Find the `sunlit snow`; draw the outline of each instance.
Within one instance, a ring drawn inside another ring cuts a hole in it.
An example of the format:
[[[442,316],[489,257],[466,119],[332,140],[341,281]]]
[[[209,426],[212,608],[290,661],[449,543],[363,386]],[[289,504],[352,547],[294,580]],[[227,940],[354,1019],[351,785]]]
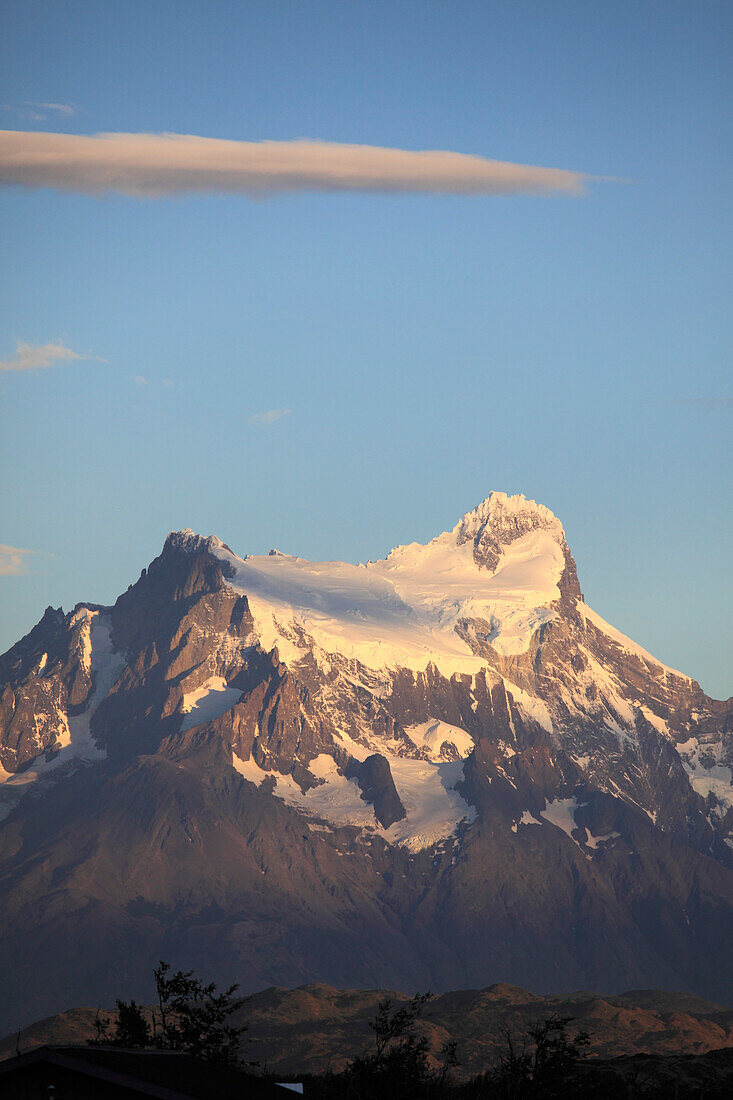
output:
[[[273,794],[301,812],[326,820],[336,826],[352,825],[366,828],[393,844],[404,845],[413,850],[420,850],[453,835],[461,821],[474,821],[476,812],[454,788],[463,778],[463,762],[455,761],[438,764],[385,754],[388,758],[396,788],[408,816],[386,829],[379,826],[374,815],[373,807],[362,799],[358,783],[339,774],[334,759],[324,753],[310,762],[309,769],[315,777],[324,780],[321,784],[303,792],[292,777],[262,770],[252,758],[244,761],[233,753],[233,767],[245,778],[259,786],[267,779],[276,781]]]
[[[679,754],[693,790],[705,800],[711,793],[718,802],[717,812],[719,816],[724,816],[728,809],[733,807],[733,770],[730,766],[720,763],[720,757],[723,751],[722,741],[709,744],[701,743],[694,737],[685,742],[675,745]]]
[[[437,719],[429,719],[428,721],[406,727],[405,731],[415,746],[424,751],[432,761],[440,761],[445,759],[442,749],[444,743],[456,750],[455,754],[461,758],[465,758],[474,749],[474,742],[469,733],[463,729]]]
[[[222,715],[241,699],[242,694],[241,690],[229,687],[224,679],[220,677],[212,677],[200,687],[191,693],[184,694],[182,702],[184,716],[180,729],[184,731],[202,723],[214,720]]]
[[[303,656],[303,631],[324,653],[338,653],[375,669],[403,667],[422,672],[431,661],[445,674],[478,672],[484,665],[454,630],[462,619],[482,619],[489,625],[491,645],[504,655],[525,652],[536,629],[558,616],[550,605],[559,598],[558,584],[564,565],[560,528],[531,530],[506,546],[493,573],[475,564],[472,541],[458,542],[471,512],[455,528],[424,545],[415,543],[394,549],[386,559],[358,566],[340,562],[314,562],[282,554],[238,558],[217,539],[210,540],[211,551],[230,567],[229,584],[247,595],[262,645],[269,650],[277,646],[283,661],[296,661]],[[492,494],[499,504],[521,499]],[[521,500],[521,508],[531,511],[541,506]]]

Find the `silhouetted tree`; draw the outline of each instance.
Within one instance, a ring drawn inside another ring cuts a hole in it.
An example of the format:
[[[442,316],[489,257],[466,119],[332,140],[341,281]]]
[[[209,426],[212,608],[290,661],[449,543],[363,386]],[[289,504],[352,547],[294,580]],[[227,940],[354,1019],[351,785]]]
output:
[[[571,1038],[567,1035],[567,1028],[574,1018],[553,1015],[529,1028],[526,1036],[517,1042],[508,1026],[503,1029],[505,1048],[496,1068],[488,1073],[480,1082],[486,1089],[476,1095],[494,1096],[503,1100],[523,1100],[536,1097],[546,1100],[572,1095],[570,1084],[590,1042],[589,1034],[581,1031]]]
[[[160,1045],[165,1049],[184,1051],[208,1061],[224,1064],[237,1063],[242,1034],[247,1030],[246,1026],[235,1027],[227,1022],[232,1014],[240,1008],[245,999],[233,996],[239,986],[235,984],[219,994],[215,983],[204,984],[193,976],[193,971],[171,973],[170,964],[161,961],[154,971],[160,1018]]]
[[[152,1012],[152,1025],[136,1001],[116,1001],[117,1015],[114,1020],[101,1016],[98,1010],[95,1022],[96,1037],[92,1042],[135,1048],[153,1048],[184,1052],[216,1064],[231,1065],[237,1064],[242,1033],[248,1029],[244,1026],[235,1027],[229,1023],[230,1016],[243,1004],[243,999],[233,996],[238,988],[235,984],[219,994],[215,983],[204,984],[190,971],[171,972],[170,964],[161,961],[154,971],[159,1014]]]
[[[355,1058],[346,1072],[346,1095],[361,1100],[381,1100],[386,1097],[398,1097],[410,1100],[425,1097],[436,1097],[444,1094],[448,1072],[458,1063],[455,1042],[448,1041],[441,1050],[442,1064],[439,1074],[433,1073],[430,1067],[430,1045],[426,1036],[417,1036],[416,1025],[425,1005],[431,998],[431,993],[418,994],[400,1008],[394,1008],[390,998],[379,1002],[376,1015],[369,1025],[375,1036],[375,1052]]]
[[[379,1002],[376,1017],[368,1024],[375,1034],[376,1052],[375,1061],[379,1062],[384,1056],[390,1043],[400,1044],[413,1035],[415,1023],[420,1016],[424,1005],[433,997],[429,991],[423,994],[416,994],[403,1008],[392,1010],[392,1000],[388,998]]]
[[[438,1082],[441,1088],[445,1085],[448,1075],[451,1069],[455,1068],[460,1064],[457,1055],[457,1040],[447,1040],[444,1044],[440,1051],[442,1062]]]
[[[122,1046],[128,1048],[146,1048],[152,1044],[152,1034],[150,1024],[141,1007],[133,999],[129,1003],[118,999],[116,1002],[117,1016],[114,1021],[107,1017],[102,1017],[98,1009],[95,1019],[95,1028],[96,1036],[93,1042],[99,1044]]]
[[[561,1017],[554,1015],[529,1029],[529,1035],[535,1045],[532,1060],[532,1079],[534,1084],[543,1089],[548,1097],[555,1096],[562,1087],[570,1074],[577,1069],[577,1064],[585,1055],[585,1049],[590,1045],[590,1038],[587,1032],[580,1031],[572,1039],[567,1036],[567,1026],[573,1021],[573,1017]]]

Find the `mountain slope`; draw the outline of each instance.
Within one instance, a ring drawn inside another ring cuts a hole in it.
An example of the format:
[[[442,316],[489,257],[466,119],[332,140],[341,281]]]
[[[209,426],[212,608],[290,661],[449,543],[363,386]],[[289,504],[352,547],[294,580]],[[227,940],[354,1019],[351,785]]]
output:
[[[554,1015],[574,1017],[573,1029],[590,1031],[593,1059],[645,1053],[692,1055],[733,1045],[733,1012],[686,994],[664,994],[654,990],[629,991],[615,997],[586,991],[564,998],[540,996],[503,983],[486,989],[453,991],[432,998],[425,1007],[417,1029],[428,1038],[436,1060],[445,1040],[457,1040],[460,1063],[454,1076],[466,1079],[488,1070],[505,1052],[504,1026],[509,1026],[518,1040],[539,1020]],[[408,1001],[404,994],[387,989],[365,990],[338,990],[319,983],[288,990],[272,987],[249,996],[236,1015],[236,1023],[247,1025],[244,1054],[279,1075],[341,1071],[353,1057],[373,1051],[374,1036],[369,1024],[376,1014],[379,1001],[389,997],[396,1007]],[[0,1040],[0,1060],[15,1055],[17,1044],[24,1053],[46,1044],[84,1043],[95,1036],[95,1008],[79,1008],[36,1023],[20,1034]]]
[[[69,615],[49,609],[31,633],[0,659],[0,813],[1,975],[17,993],[9,1026],[75,1002],[138,991],[161,956],[252,987],[317,980],[343,985],[449,988],[505,980],[541,988],[679,986],[725,1002],[733,993],[733,964],[725,947],[733,930],[733,703],[710,700],[695,682],[661,664],[586,607],[561,525],[549,510],[523,498],[494,493],[449,532],[362,566],[311,562],[280,554],[239,558],[221,540],[180,532],[169,535],[162,553],[112,607],[82,606]],[[81,941],[85,957],[70,965]]]

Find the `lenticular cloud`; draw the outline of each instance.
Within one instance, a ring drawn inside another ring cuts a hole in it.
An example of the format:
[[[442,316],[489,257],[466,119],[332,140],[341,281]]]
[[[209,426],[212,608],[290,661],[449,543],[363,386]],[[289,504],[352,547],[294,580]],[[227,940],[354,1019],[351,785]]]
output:
[[[450,151],[417,151],[303,140],[246,142],[173,134],[101,134],[90,136],[38,132],[0,131],[0,183],[33,187],[49,187],[90,194],[115,192],[145,199],[187,193],[226,192],[253,196],[300,191],[334,191],[479,195],[583,193],[587,175],[574,171],[509,163]]]

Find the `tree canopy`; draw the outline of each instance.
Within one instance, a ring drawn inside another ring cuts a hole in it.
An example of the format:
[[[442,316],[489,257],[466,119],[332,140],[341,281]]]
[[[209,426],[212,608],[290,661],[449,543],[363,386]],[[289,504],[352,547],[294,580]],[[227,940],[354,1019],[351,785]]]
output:
[[[97,1016],[95,1042],[134,1048],[148,1048],[184,1052],[212,1063],[223,1065],[237,1065],[241,1038],[247,1027],[233,1025],[229,1020],[245,1001],[235,996],[238,986],[233,985],[218,993],[216,983],[205,984],[190,971],[171,971],[171,965],[161,960],[153,972],[157,997],[157,1009],[146,1010],[134,1001],[116,1000],[117,1016],[113,1019]]]

